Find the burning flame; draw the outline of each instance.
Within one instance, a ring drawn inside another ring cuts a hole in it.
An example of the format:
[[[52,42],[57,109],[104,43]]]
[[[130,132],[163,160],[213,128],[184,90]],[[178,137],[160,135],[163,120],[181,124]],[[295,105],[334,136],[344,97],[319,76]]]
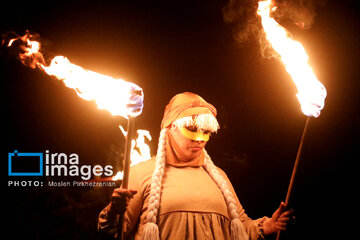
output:
[[[71,63],[65,56],[57,56],[52,59],[50,64],[48,67],[45,63],[42,53],[40,52],[41,46],[40,42],[33,40],[34,36],[28,32],[23,36],[19,36],[10,40],[9,39],[8,47],[12,46],[13,43],[19,40],[21,41],[20,50],[22,51],[19,56],[22,63],[33,68],[37,67],[45,72],[50,76],[54,76],[58,79],[63,81],[66,86],[75,90],[79,97],[89,101],[95,101],[99,109],[104,109],[108,111],[113,115],[121,116],[127,118],[129,115],[136,116],[142,112],[133,113],[128,110],[128,104],[132,104],[132,97],[134,93],[142,96],[143,94],[142,89],[134,83],[127,82],[121,79],[117,79],[88,70]]]
[[[146,139],[150,141],[152,140],[152,138],[149,131],[139,129],[138,131],[137,129],[138,136],[136,140],[132,140],[131,153],[131,162],[130,166],[132,166],[144,161],[145,161],[151,158],[150,148],[145,142]],[[114,181],[119,180],[123,178],[123,173],[124,172],[120,171],[111,179]],[[123,128],[122,126],[119,126],[124,136],[126,137],[127,133]]]
[[[116,181],[124,179],[123,178],[123,171],[118,171],[116,175],[113,177],[112,176],[112,181]]]
[[[304,48],[300,43],[291,39],[290,34],[287,30],[277,23],[274,19],[270,17],[271,11],[275,11],[276,8],[273,4],[272,0],[267,0],[265,1],[259,1],[257,14],[261,17],[261,22],[267,38],[272,47],[280,56],[283,63],[285,64],[286,70],[291,76],[298,90],[297,97],[301,105],[302,112],[308,116],[318,117],[324,106],[324,101],[327,93],[325,88],[322,83],[319,82],[308,63],[308,57]]]
[[[57,56],[52,59],[50,65],[46,65],[43,55],[40,51],[41,47],[40,42],[33,40],[37,37],[27,31],[25,35],[10,39],[7,45],[9,47],[19,40],[19,46],[20,52],[19,56],[22,63],[34,69],[37,67],[49,75],[54,76],[58,79],[63,81],[66,86],[75,90],[78,96],[86,100],[96,102],[98,108],[107,110],[113,115],[121,116],[126,118],[129,116],[137,116],[141,114],[141,110],[137,112],[128,111],[128,107],[137,103],[133,95],[137,95],[143,98],[143,93],[140,87],[133,83],[127,82],[121,79],[117,79],[88,70],[72,63],[65,56]],[[151,158],[149,146],[145,142],[145,137],[151,142],[151,136],[148,130],[138,130],[138,139],[132,140],[131,159],[131,166]],[[118,172],[113,178],[113,180],[118,180],[123,178],[123,172]],[[124,129],[120,126],[123,133],[126,136]]]

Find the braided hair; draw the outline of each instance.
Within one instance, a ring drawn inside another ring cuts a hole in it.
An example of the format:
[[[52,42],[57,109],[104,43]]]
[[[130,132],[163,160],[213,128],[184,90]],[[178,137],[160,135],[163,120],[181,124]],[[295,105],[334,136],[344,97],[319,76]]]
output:
[[[161,192],[162,181],[165,170],[165,149],[167,136],[169,129],[165,128],[161,130],[159,140],[155,166],[151,181],[148,209],[146,220],[146,224],[144,225],[142,238],[145,240],[159,240],[159,230],[157,224],[157,215],[159,211]],[[234,196],[230,189],[229,185],[214,164],[204,148],[205,157],[204,168],[220,189],[224,197],[231,220],[231,240],[248,240],[249,238],[243,224],[240,220]]]

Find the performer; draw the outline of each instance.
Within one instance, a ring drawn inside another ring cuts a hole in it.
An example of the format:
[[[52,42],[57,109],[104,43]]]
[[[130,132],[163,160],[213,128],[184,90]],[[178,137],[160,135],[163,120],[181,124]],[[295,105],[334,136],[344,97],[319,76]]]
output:
[[[166,107],[161,125],[161,129],[156,157],[131,167],[129,181],[129,190],[115,189],[112,195],[110,204],[102,210],[99,216],[98,225],[99,230],[116,235],[118,219],[124,213],[123,235],[125,239],[133,237],[137,239],[202,239],[261,239],[280,230],[284,230],[293,210],[286,210],[283,202],[270,218],[266,217],[254,220],[248,217],[225,173],[214,165],[210,157],[204,148],[211,134],[216,132],[220,128],[216,118],[217,111],[215,107],[196,94],[186,92],[174,96]]]

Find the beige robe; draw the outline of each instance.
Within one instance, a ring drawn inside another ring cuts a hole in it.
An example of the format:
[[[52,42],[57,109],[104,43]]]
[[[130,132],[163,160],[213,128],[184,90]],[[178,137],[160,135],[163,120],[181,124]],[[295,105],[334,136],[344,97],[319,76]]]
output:
[[[218,240],[225,239],[230,239],[230,220],[225,201],[221,191],[203,167],[174,167],[167,164],[163,179],[159,212],[157,218],[157,224],[159,228],[160,235],[160,239],[170,239],[174,240],[189,239],[214,239]],[[130,202],[125,213],[123,230],[127,239],[134,235],[136,239],[141,239],[142,226],[144,226],[147,213],[151,179],[155,164],[155,157],[149,160],[131,167],[129,181],[129,189],[134,189],[138,191]],[[260,222],[266,217],[255,220],[250,219],[246,214],[238,199],[234,190],[229,180],[224,172],[218,168],[220,172],[229,184],[237,202],[240,219],[243,223],[247,232],[251,239],[263,239],[260,229],[261,225]],[[100,213],[99,220],[99,230],[105,231],[115,234],[115,223],[107,220],[107,207]]]

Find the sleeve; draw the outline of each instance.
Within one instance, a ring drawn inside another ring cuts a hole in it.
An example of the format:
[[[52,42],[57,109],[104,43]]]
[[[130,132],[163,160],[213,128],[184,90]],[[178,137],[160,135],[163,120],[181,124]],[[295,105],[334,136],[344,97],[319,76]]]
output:
[[[139,217],[142,211],[143,199],[143,193],[141,185],[139,181],[138,182],[138,177],[136,173],[136,169],[132,169],[130,172],[129,183],[128,189],[138,190],[134,197],[129,202],[124,215],[123,228],[122,228],[124,239],[126,239],[135,234],[139,221]],[[117,237],[118,227],[119,222],[117,217],[109,217],[109,204],[100,212],[98,220],[98,231],[115,238]]]
[[[144,186],[144,182],[139,177],[136,170],[134,169],[130,174],[129,186],[127,187],[130,189],[137,190],[137,192],[134,196],[133,199],[130,200],[125,213],[124,216],[124,223],[123,228],[124,236],[129,236],[134,235],[137,230],[140,220],[140,216],[142,212],[144,201],[144,191],[146,190],[146,186]],[[124,238],[127,239],[126,237]]]
[[[235,198],[235,200],[238,206],[238,212],[241,220],[249,236],[249,240],[255,240],[264,239],[263,228],[263,222],[269,217],[264,217],[254,220],[250,218],[249,218],[245,212],[245,210],[241,204],[233,187],[230,181],[224,171],[219,168],[218,169],[219,171],[224,178],[228,183],[233,194]]]
[[[109,209],[109,205],[108,205],[100,212],[98,220],[98,231],[115,238],[117,233],[117,223],[116,218],[112,219],[109,218],[109,213],[108,215]]]

